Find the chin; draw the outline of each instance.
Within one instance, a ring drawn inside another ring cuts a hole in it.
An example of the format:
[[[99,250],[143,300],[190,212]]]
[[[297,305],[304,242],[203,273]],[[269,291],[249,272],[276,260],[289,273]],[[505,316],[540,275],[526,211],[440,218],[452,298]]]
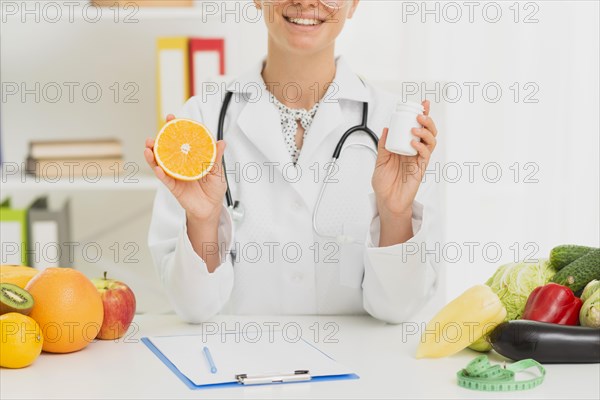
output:
[[[333,45],[335,42],[334,40],[328,41],[323,40],[317,37],[304,35],[295,35],[287,38],[283,44],[290,52],[297,54],[301,54],[308,55],[319,52]]]
[[[322,46],[319,46],[312,41],[308,40],[300,40],[298,41],[290,42],[288,46],[290,50],[300,54],[304,54],[308,55],[316,52],[322,48]]]
[[[334,43],[337,35],[335,31],[336,26],[329,22],[324,22],[318,25],[299,25],[292,23],[287,17],[283,17],[275,23],[272,30],[277,32],[274,36],[279,43],[290,51],[297,53],[308,54],[317,52],[330,46]]]

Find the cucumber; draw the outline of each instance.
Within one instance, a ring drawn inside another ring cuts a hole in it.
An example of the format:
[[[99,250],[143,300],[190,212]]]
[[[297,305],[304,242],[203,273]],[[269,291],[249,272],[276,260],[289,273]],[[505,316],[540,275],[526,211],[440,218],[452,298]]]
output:
[[[559,271],[575,260],[585,255],[589,252],[596,249],[591,247],[576,245],[560,245],[555,247],[551,250],[549,258],[550,262],[550,266],[557,271]]]
[[[587,283],[595,279],[600,279],[600,249],[594,249],[571,263],[555,274],[551,280],[551,282],[557,283],[569,287],[575,292],[579,291],[587,285]]]

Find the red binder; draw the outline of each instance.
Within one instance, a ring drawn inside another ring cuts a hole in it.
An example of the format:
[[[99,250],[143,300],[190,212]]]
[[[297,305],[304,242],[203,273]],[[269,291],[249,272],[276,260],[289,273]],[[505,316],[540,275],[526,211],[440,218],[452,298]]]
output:
[[[219,75],[225,75],[225,42],[223,38],[189,38],[189,45],[190,81],[190,91],[192,96],[200,94],[199,89],[203,81]],[[202,57],[206,62],[202,65],[198,65],[197,57],[199,53],[207,57]]]

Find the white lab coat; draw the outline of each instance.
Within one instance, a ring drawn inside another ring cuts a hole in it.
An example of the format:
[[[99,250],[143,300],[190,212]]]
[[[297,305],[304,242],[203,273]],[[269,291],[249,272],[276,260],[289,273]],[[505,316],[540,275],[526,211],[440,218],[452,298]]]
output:
[[[312,218],[315,203],[334,149],[344,131],[361,122],[363,101],[369,102],[368,126],[379,136],[388,122],[398,100],[397,96],[364,84],[350,69],[343,56],[338,56],[336,77],[317,112],[303,144],[297,166],[293,166],[284,142],[277,108],[269,100],[261,74],[264,58],[237,80],[230,82],[226,89],[234,92],[225,122],[226,160],[230,186],[234,200],[239,200],[245,208],[245,217],[241,223],[234,222],[224,204],[218,229],[219,241],[228,253],[222,257],[222,264],[212,273],[208,272],[205,263],[193,249],[187,234],[185,212],[167,189],[161,186],[156,196],[149,234],[149,246],[161,281],[176,313],[184,320],[195,323],[208,320],[218,313],[239,314],[361,314],[367,312],[376,318],[392,323],[404,322],[424,304],[431,294],[435,271],[415,249],[427,240],[430,224],[422,204],[416,201],[413,207],[413,236],[409,243],[379,248],[379,223],[371,182],[375,156],[365,147],[349,147],[341,156],[338,169],[327,187],[317,218],[321,234],[343,235],[353,243],[338,244],[335,239],[321,237],[313,231]],[[216,94],[191,98],[176,117],[201,121],[216,135],[218,118],[224,94],[221,90]],[[363,143],[374,146],[362,132],[351,137],[347,143]],[[238,252],[234,264],[229,253],[233,248]],[[288,96],[295,95],[291,87]]]

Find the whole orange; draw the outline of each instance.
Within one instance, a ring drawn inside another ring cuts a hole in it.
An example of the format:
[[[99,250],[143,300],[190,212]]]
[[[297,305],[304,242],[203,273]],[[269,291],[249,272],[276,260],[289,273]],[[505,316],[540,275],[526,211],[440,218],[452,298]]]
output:
[[[79,271],[69,268],[48,268],[37,275],[25,286],[34,299],[34,306],[29,316],[35,320],[41,327],[43,336],[43,351],[57,353],[65,353],[77,351],[84,348],[95,339],[102,325],[103,319],[103,305],[100,295],[95,287],[87,277]]]

